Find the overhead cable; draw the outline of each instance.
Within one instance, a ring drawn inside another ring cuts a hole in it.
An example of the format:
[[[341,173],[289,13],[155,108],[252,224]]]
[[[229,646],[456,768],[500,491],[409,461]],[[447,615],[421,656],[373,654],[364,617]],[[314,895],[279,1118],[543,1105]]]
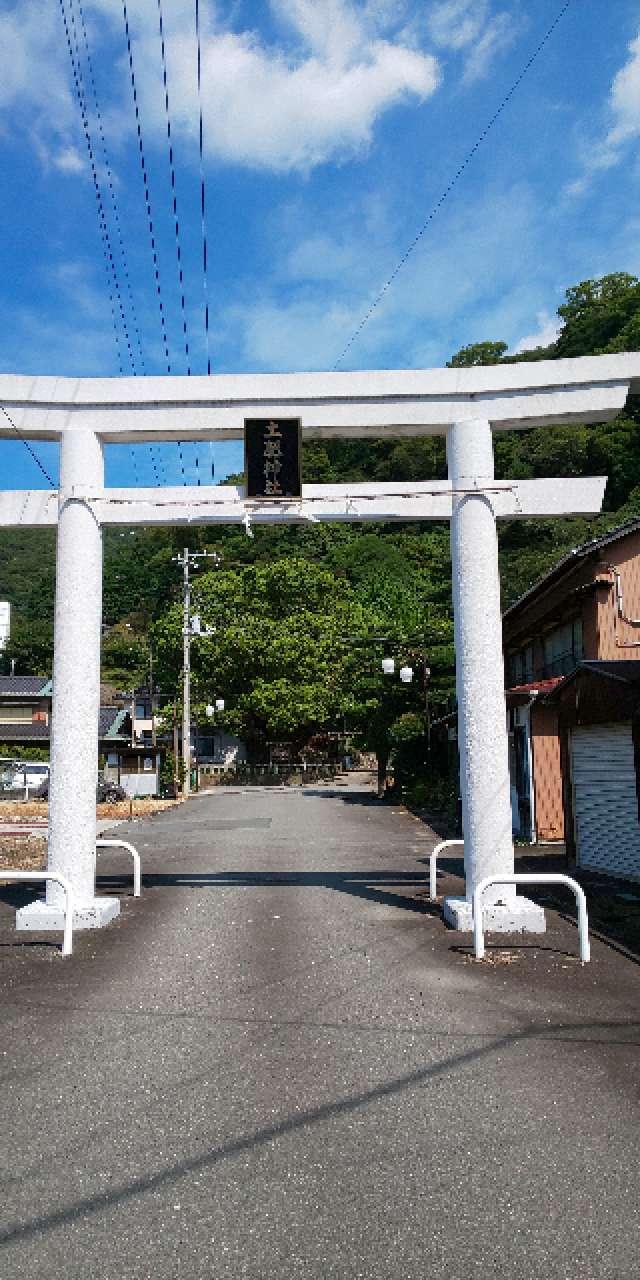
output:
[[[122,6],[130,79],[134,109],[139,158],[143,183],[148,230],[152,257],[155,285],[167,373],[172,374],[172,368],[166,322],[166,317],[162,292],[158,253],[155,234],[148,175],[143,142],[132,44],[126,0],[122,0]],[[179,444],[180,461],[184,484],[186,482],[181,443]]]
[[[168,375],[172,372],[160,275],[158,255],[155,235],[147,168],[143,143],[132,46],[126,0],[122,0],[122,4],[130,79],[134,108],[139,157],[143,182],[149,236],[152,255],[154,275],[164,353]]]
[[[4,405],[0,405],[0,411],[5,417],[16,434],[17,437],[25,447],[35,463],[48,482],[51,488],[55,490],[56,486],[54,481],[43,463],[11,417]]]
[[[97,172],[89,124],[86,102],[81,79],[81,70],[75,56],[69,20],[68,20],[64,0],[58,0],[62,17],[70,60],[75,91],[80,110],[84,134],[88,153],[98,212],[98,219],[107,274],[109,298],[118,359],[119,372],[123,374],[123,367],[120,340],[120,334],[116,318],[116,309],[114,297],[117,301],[130,359],[133,368],[133,355],[126,323],[115,262]]]
[[[77,1],[82,29],[85,54],[95,113],[98,127],[103,161],[112,207],[120,254],[120,258],[134,334],[136,339],[137,355],[142,373],[146,372],[145,360],[135,304],[133,295],[122,226],[111,165],[107,149],[102,117],[90,49],[82,0],[70,0],[71,10],[73,14],[73,3]]]
[[[162,0],[157,0],[164,98],[170,179],[171,185],[175,240],[182,323],[187,375],[191,375],[189,342],[186,309],[184,281],[177,198],[176,176],[174,158],[169,101],[167,67],[162,4]]]
[[[98,125],[103,164],[110,196],[114,223],[119,243],[120,259],[128,300],[129,311],[135,335],[141,369],[145,373],[145,362],[130,277],[122,227],[111,166],[108,154],[89,43],[87,28],[82,0],[77,0],[80,23],[82,30],[86,65],[92,94],[95,115]],[[76,0],[69,0],[69,9],[74,40],[79,81],[83,86],[82,62],[79,42],[76,27],[74,5]],[[121,303],[120,308],[128,346],[132,371],[135,375],[137,371],[132,348],[124,318],[124,310]],[[140,480],[137,457],[134,448],[130,445],[130,450],[135,478]],[[155,476],[159,484],[159,477],[152,451],[149,450]],[[87,121],[89,118],[86,94],[83,87],[83,94]],[[121,302],[121,295],[116,273],[115,277],[118,295]]]
[[[457,184],[473,158],[484,142],[529,71],[546,45],[571,5],[573,0],[566,0],[562,7],[493,115],[466,156],[436,203],[373,301],[335,362],[333,369],[337,369],[373,315],[409,258],[423,237],[431,223]]]
[[[199,115],[199,147],[200,200],[202,256],[204,318],[207,376],[211,375],[209,298],[208,287],[208,253],[206,211],[206,197],[204,159],[204,139],[202,93],[202,57],[199,0],[195,0],[195,19],[198,109]],[[209,453],[211,472],[211,484],[215,484],[215,465],[213,443],[209,443]],[[198,485],[201,480],[198,474]]]
[[[204,318],[207,370],[207,376],[211,375],[209,319],[208,274],[208,258],[206,212],[206,200],[203,145],[203,118],[201,72],[201,36],[199,0],[195,0],[195,27],[197,51],[197,89],[199,116],[199,158],[200,180],[200,199],[203,279],[204,305]]]

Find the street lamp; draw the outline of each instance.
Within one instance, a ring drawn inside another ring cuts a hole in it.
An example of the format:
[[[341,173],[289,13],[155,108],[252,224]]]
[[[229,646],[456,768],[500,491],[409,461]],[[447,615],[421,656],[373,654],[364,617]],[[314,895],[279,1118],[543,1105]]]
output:
[[[401,682],[405,684],[410,684],[413,679],[414,672],[412,667],[404,665],[399,668],[399,677]],[[393,675],[395,672],[395,660],[392,658],[384,658],[382,661],[382,670],[385,675]]]

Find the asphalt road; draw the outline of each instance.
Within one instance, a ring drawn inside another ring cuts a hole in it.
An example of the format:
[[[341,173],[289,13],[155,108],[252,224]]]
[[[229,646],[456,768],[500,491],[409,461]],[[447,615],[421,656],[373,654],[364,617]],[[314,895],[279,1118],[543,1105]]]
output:
[[[417,1278],[540,1280],[635,1280],[639,1272],[638,1093],[640,970],[633,961],[596,939],[591,966],[579,966],[574,924],[549,911],[549,932],[509,955],[501,939],[482,966],[472,961],[467,939],[447,931],[422,894],[433,835],[411,816],[377,804],[369,791],[216,793],[126,828],[143,855],[143,898],[130,897],[130,866],[119,854],[100,856],[101,889],[124,894],[122,917],[105,931],[76,935],[73,958],[61,959],[59,941],[14,934],[12,908],[24,890],[0,889],[0,1276],[94,1280],[243,1277],[294,1280]],[[451,875],[443,887],[461,890]]]

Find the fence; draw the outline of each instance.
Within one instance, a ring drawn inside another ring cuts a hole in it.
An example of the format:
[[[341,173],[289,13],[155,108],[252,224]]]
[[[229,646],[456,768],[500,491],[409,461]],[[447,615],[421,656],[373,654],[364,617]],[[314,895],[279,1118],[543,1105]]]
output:
[[[244,785],[276,786],[280,785],[301,786],[322,781],[330,781],[344,772],[339,764],[312,764],[300,762],[288,764],[251,764],[239,763],[232,770],[219,766],[205,766],[206,772],[200,771],[200,787],[203,789],[211,786]]]

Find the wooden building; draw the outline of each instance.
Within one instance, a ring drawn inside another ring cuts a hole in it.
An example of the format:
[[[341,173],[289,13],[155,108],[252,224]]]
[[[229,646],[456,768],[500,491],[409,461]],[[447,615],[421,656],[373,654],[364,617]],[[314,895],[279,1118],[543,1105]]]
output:
[[[588,742],[594,743],[604,763],[613,745],[625,739],[627,756],[632,738],[634,680],[628,674],[640,657],[640,519],[636,519],[572,551],[503,614],[507,714],[509,723],[513,821],[514,833],[528,840],[551,841],[567,839],[568,848],[576,851],[576,823],[585,821],[584,796],[577,811],[573,799],[573,774],[580,770]],[[595,693],[594,679],[609,686],[609,694]],[[603,697],[610,721],[597,709]],[[571,716],[569,707],[574,696],[578,703]],[[604,726],[612,725],[609,737]],[[615,686],[617,669],[620,687]]]

